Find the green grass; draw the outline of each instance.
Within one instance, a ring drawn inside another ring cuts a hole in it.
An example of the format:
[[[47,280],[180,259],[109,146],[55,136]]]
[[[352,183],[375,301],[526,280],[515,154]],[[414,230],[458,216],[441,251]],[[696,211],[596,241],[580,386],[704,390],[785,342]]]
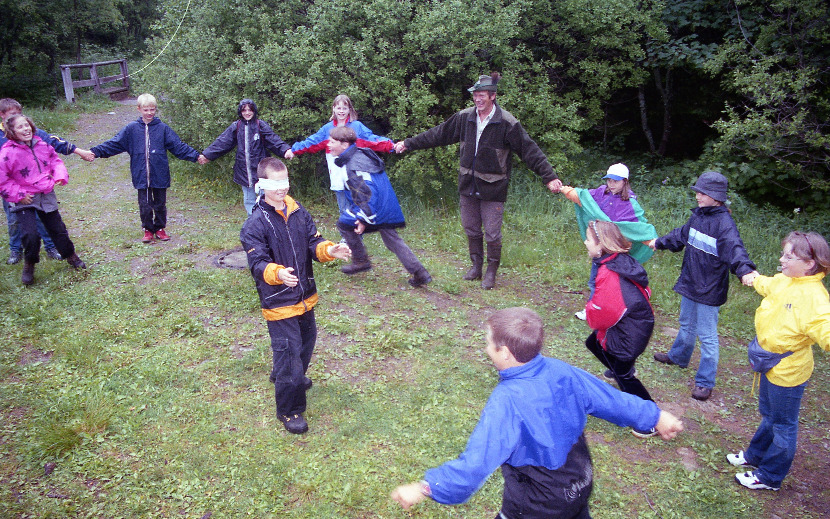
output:
[[[365,239],[376,266],[371,272],[346,278],[336,264],[314,265],[321,301],[317,311],[319,339],[309,373],[316,383],[309,394],[310,433],[301,437],[287,435],[275,419],[268,336],[249,272],[213,269],[212,256],[238,245],[238,229],[244,217],[239,190],[229,180],[229,167],[204,170],[177,161],[169,202],[174,241],[150,246],[140,245],[134,197],[123,166],[111,159],[87,165],[72,157],[70,186],[57,190],[69,231],[90,269],[77,273],[61,263],[45,260],[37,266],[35,286],[19,286],[20,267],[0,266],[0,326],[6,338],[0,353],[0,517],[18,517],[228,517],[493,517],[500,503],[501,475],[495,474],[467,504],[448,508],[429,502],[406,514],[386,497],[396,484],[420,479],[424,470],[459,455],[498,376],[483,352],[482,322],[495,308],[530,305],[544,317],[548,331],[546,352],[597,374],[601,370],[583,348],[586,326],[570,317],[584,297],[589,262],[574,225],[572,204],[546,193],[533,178],[517,172],[506,213],[504,265],[495,290],[485,292],[460,278],[466,266],[466,245],[454,203],[426,204],[413,198],[403,201],[409,224],[402,233],[436,280],[424,291],[409,288],[404,270],[376,235]],[[638,364],[642,379],[659,400],[682,414],[688,430],[673,442],[635,440],[627,431],[593,418],[587,428],[597,474],[591,509],[595,518],[756,517],[760,512],[818,518],[821,513],[786,504],[796,487],[806,501],[826,499],[826,490],[811,485],[809,473],[796,470],[779,496],[741,492],[722,460],[727,449],[743,446],[759,420],[742,345],[753,333],[752,318],[760,298],[734,281],[721,315],[721,404],[696,405],[688,397],[690,373],[644,360]],[[783,234],[793,228],[822,230],[827,215],[781,215],[736,199],[732,209],[751,256],[765,273],[773,273]],[[826,470],[828,355],[817,353],[817,369],[803,405],[801,448],[824,453],[816,459],[798,456],[795,463],[810,470]],[[693,203],[687,187],[635,186],[643,206],[661,234],[683,223]],[[683,255],[661,252],[648,263],[659,326],[676,326],[678,296],[671,291]],[[308,180],[292,183],[295,195],[309,207],[324,235],[336,238],[334,197]],[[677,462],[680,450],[690,451],[697,467],[690,469]],[[656,332],[650,349],[667,349],[671,339]],[[46,463],[57,464],[49,475],[43,470]],[[102,205],[100,189],[112,194]]]

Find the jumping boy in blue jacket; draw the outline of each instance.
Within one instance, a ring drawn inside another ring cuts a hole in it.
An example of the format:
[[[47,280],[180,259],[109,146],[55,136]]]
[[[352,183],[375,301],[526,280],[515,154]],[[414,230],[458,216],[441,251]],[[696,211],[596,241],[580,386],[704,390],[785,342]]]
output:
[[[91,149],[95,156],[105,158],[126,152],[130,155],[130,167],[133,185],[138,191],[138,200],[140,217],[144,233],[142,242],[151,243],[156,238],[163,241],[171,239],[165,230],[167,223],[166,191],[170,186],[170,173],[167,150],[180,159],[195,162],[199,159],[201,153],[182,141],[176,133],[156,116],[157,104],[155,97],[146,93],[137,97],[137,104],[141,117],[125,126],[115,137]]]
[[[458,504],[467,501],[484,483],[491,473],[501,466],[505,483],[500,517],[507,519],[589,518],[588,500],[592,489],[592,463],[583,432],[589,414],[621,426],[628,426],[643,430],[654,428],[667,441],[683,429],[682,422],[668,412],[661,411],[655,403],[620,391],[585,372],[557,359],[543,357],[540,352],[544,339],[542,320],[534,311],[524,308],[508,308],[494,313],[487,320],[486,352],[499,372],[499,382],[489,399],[463,453],[456,459],[427,471],[422,482],[399,486],[390,496],[406,509],[430,497],[441,504]]]

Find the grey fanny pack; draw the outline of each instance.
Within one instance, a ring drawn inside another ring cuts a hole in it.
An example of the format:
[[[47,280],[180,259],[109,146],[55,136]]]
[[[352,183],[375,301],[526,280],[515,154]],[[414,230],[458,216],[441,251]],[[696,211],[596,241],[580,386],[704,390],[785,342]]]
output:
[[[790,351],[783,353],[775,353],[767,351],[761,347],[756,337],[748,344],[748,357],[751,368],[756,372],[761,373],[765,373],[774,367],[783,359],[794,353]]]

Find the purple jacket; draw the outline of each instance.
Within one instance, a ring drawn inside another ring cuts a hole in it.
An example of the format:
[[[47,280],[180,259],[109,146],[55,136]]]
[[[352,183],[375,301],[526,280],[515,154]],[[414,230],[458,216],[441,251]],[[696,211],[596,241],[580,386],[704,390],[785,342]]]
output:
[[[32,147],[16,141],[8,140],[0,149],[0,195],[10,203],[17,203],[28,194],[48,193],[52,191],[55,184],[66,185],[68,178],[66,167],[53,148],[37,136],[33,136]]]
[[[619,195],[614,194],[609,191],[604,184],[594,189],[588,190],[594,200],[595,200],[599,207],[613,222],[626,221],[636,222],[638,220],[630,200],[623,201]],[[636,199],[635,193],[630,193],[630,199]]]

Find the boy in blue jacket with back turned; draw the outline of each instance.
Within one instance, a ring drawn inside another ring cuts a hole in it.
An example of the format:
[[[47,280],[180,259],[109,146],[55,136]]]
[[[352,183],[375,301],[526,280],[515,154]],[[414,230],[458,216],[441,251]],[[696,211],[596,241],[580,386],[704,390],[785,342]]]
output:
[[[542,320],[534,311],[524,308],[508,308],[496,312],[487,319],[486,352],[499,372],[499,382],[489,398],[464,451],[458,458],[426,472],[423,482],[399,486],[390,496],[406,509],[430,497],[441,504],[458,504],[467,501],[484,483],[491,473],[501,466],[505,483],[501,510],[496,518],[513,519],[589,518],[588,500],[592,489],[593,471],[584,431],[589,414],[621,426],[629,426],[641,430],[655,429],[667,441],[683,429],[682,422],[668,412],[661,411],[655,403],[620,391],[585,372],[557,359],[543,357],[540,353],[544,340]]]
[[[195,162],[201,157],[199,152],[182,141],[176,133],[156,116],[157,104],[155,97],[146,93],[137,97],[137,104],[141,117],[125,126],[115,137],[91,149],[95,156],[105,158],[126,152],[130,155],[130,167],[133,185],[138,191],[138,200],[141,223],[144,230],[142,242],[151,243],[156,238],[163,241],[171,239],[165,230],[167,222],[166,191],[170,186],[170,173],[167,150],[180,159]]]

